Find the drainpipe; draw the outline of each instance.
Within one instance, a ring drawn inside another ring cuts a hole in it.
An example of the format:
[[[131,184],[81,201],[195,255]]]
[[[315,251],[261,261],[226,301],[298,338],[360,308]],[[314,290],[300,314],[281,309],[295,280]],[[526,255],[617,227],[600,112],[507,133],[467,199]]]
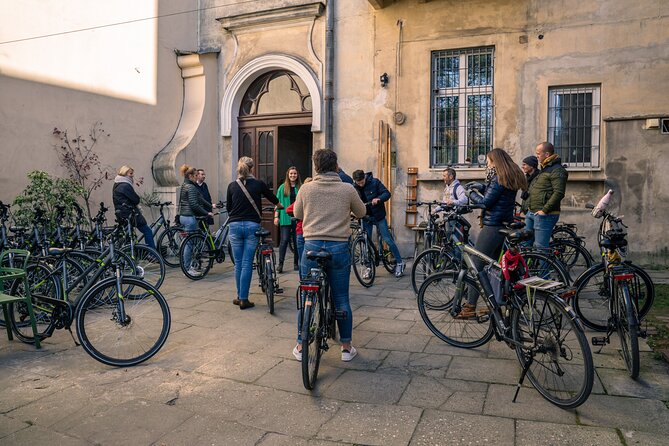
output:
[[[334,71],[334,28],[335,0],[328,0],[326,14],[326,56],[325,67],[326,65],[324,84],[325,82],[325,90],[324,99],[326,124],[325,125],[325,148],[329,149],[333,149],[333,109],[334,93],[333,89]]]

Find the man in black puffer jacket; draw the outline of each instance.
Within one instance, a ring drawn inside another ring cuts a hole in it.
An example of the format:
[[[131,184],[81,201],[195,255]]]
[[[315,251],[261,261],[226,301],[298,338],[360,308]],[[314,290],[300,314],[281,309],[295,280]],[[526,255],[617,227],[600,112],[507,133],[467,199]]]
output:
[[[140,198],[134,190],[133,184],[134,174],[134,168],[124,165],[119,169],[118,174],[115,178],[112,192],[113,196],[113,201],[116,215],[121,218],[126,219],[130,218],[134,211],[136,215],[135,220],[131,219],[131,223],[135,226],[143,233],[145,243],[150,247],[155,249],[155,244],[151,228],[148,225],[146,220],[139,210],[138,206],[140,202]]]
[[[363,226],[367,233],[370,240],[372,240],[372,236],[373,226],[376,226],[379,233],[388,246],[397,262],[395,270],[395,276],[399,278],[403,275],[405,265],[402,261],[401,255],[390,233],[386,219],[386,212],[384,203],[390,199],[391,195],[387,188],[383,185],[381,181],[373,177],[371,172],[365,173],[361,170],[355,170],[352,175],[355,184],[354,186],[363,202],[367,203],[367,215],[363,220]]]

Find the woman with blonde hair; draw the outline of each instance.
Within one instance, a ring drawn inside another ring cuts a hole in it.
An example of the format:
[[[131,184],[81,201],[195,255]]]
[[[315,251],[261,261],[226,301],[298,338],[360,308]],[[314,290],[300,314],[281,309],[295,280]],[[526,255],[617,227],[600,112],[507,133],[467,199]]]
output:
[[[138,206],[140,202],[140,198],[134,189],[134,170],[131,166],[123,165],[119,169],[115,178],[112,193],[113,202],[116,215],[124,219],[128,219],[135,213],[135,219],[130,219],[132,224],[143,234],[146,245],[155,249],[155,244],[151,228],[149,227]]]
[[[488,153],[486,159],[486,184],[470,183],[466,186],[468,196],[471,203],[484,205],[486,209],[482,210],[482,227],[475,244],[476,249],[492,258],[498,258],[504,241],[504,235],[498,231],[504,228],[506,223],[511,223],[514,219],[513,214],[517,192],[527,187],[525,175],[520,168],[503,149],[495,148]],[[478,292],[474,290],[469,293],[468,303],[465,303],[457,318],[465,319],[476,317],[476,305],[478,297]],[[473,259],[477,270],[481,271],[484,266],[483,260]]]
[[[295,231],[295,224],[292,220],[291,216],[287,214],[285,209],[281,210],[277,209],[274,215],[274,224],[280,228],[279,264],[277,268],[277,273],[282,273],[287,249],[292,236],[293,246],[296,246]],[[298,191],[301,185],[300,176],[296,167],[292,166],[287,169],[284,182],[279,187],[276,195],[282,205],[286,208],[290,206],[295,200]],[[298,271],[299,267],[299,254],[297,249],[294,256],[294,271]]]
[[[196,181],[197,169],[184,163],[180,168],[180,172],[184,178],[180,192],[178,213],[180,217],[180,221],[187,232],[194,232],[198,230],[198,224],[197,217],[209,216],[213,216],[212,210],[216,207],[206,200],[200,192],[197,186]],[[184,263],[189,275],[196,277],[201,276],[203,272],[199,263],[192,262],[192,248],[189,244],[184,247]]]
[[[278,209],[284,209],[278,199],[264,182],[255,178],[252,174],[254,163],[250,157],[241,157],[238,162],[237,169],[237,180],[230,183],[227,189],[226,207],[229,215],[230,239],[233,257],[235,261],[235,277],[237,292],[237,297],[232,302],[242,310],[253,307],[255,303],[248,301],[254,255],[258,242],[257,232],[261,229],[261,213],[262,205],[261,200],[263,196],[276,205]]]

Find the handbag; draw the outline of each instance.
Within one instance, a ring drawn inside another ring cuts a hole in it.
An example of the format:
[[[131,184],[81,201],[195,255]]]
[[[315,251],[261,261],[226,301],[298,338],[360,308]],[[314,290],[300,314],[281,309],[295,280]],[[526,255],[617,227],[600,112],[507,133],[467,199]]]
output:
[[[239,186],[246,196],[249,201],[250,202],[260,218],[262,219],[262,215],[255,202],[250,195],[248,191],[245,187],[241,180],[237,179],[236,181]]]

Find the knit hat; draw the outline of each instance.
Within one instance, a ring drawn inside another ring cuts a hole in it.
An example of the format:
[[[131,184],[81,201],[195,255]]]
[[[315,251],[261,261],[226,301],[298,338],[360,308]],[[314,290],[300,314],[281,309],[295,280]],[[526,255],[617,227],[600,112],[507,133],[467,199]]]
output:
[[[523,163],[536,169],[538,168],[538,160],[536,156],[532,155],[527,157],[522,160]]]

